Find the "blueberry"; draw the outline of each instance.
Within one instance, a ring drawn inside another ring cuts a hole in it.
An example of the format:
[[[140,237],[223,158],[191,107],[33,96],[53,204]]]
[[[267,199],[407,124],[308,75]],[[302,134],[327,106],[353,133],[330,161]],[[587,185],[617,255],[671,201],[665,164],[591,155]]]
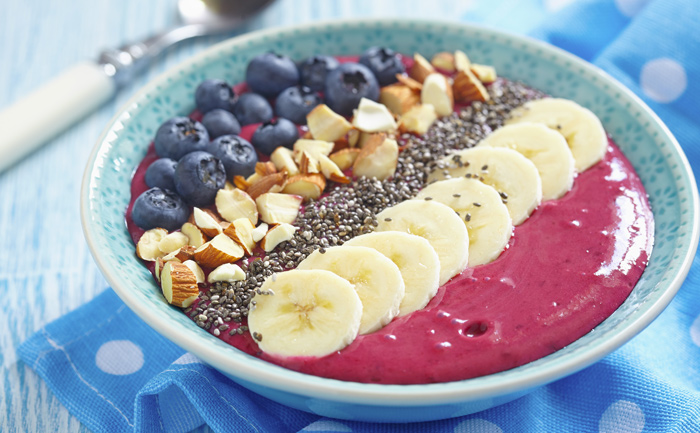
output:
[[[239,98],[233,109],[233,113],[240,123],[243,126],[255,123],[261,123],[269,121],[273,116],[273,111],[270,105],[266,99],[260,95],[255,93],[243,93]]]
[[[298,129],[294,123],[284,118],[277,118],[279,119],[267,122],[259,126],[254,133],[251,140],[254,148],[264,154],[269,155],[278,147],[281,146],[292,149],[294,143],[299,137]]]
[[[257,56],[250,61],[247,67],[246,74],[246,82],[252,91],[271,98],[277,96],[283,89],[299,84],[299,73],[295,64],[289,57],[277,54],[272,52],[268,52]]]
[[[161,158],[150,164],[145,173],[145,183],[150,188],[156,187],[173,191],[175,191],[174,179],[174,175],[177,162],[168,158]]]
[[[211,154],[203,151],[197,151],[189,153],[179,160],[175,172],[175,184],[176,190],[185,201],[190,205],[200,207],[209,205],[213,203],[218,190],[224,187],[226,179],[226,172],[223,163]]]
[[[218,79],[207,79],[198,86],[195,92],[195,98],[196,106],[203,115],[214,109],[221,109],[231,111],[235,102],[236,95],[231,87],[225,81]]]
[[[241,137],[234,135],[226,135],[218,138],[210,143],[207,150],[222,161],[226,171],[227,176],[230,180],[236,175],[240,175],[246,177],[254,173],[256,164],[258,160],[256,151],[251,143]]]
[[[339,66],[338,60],[332,57],[323,55],[318,55],[307,58],[298,65],[300,76],[300,84],[309,88],[314,91],[323,91],[326,77],[328,73]]]
[[[154,141],[155,149],[158,156],[178,160],[184,155],[193,151],[203,150],[209,142],[209,136],[206,129],[202,124],[187,117],[174,117],[162,124],[157,131]]]
[[[299,86],[295,86],[284,90],[277,98],[275,102],[275,113],[280,117],[288,119],[297,124],[307,124],[306,117],[309,112],[323,101],[319,93],[313,91],[307,87]]]
[[[188,220],[190,212],[189,208],[180,196],[174,192],[169,190],[164,190],[158,187],[154,187],[140,194],[134,203],[131,216],[134,223],[139,227],[145,230],[149,230],[153,228],[160,227],[170,231],[177,230]]]
[[[208,132],[210,139],[214,139],[223,135],[240,134],[241,128],[239,122],[231,112],[221,109],[213,109],[203,116],[202,123]]]
[[[399,54],[388,48],[382,47],[371,47],[365,51],[359,59],[359,63],[368,67],[376,77],[380,86],[384,86],[397,82],[396,75],[405,72],[405,67]]]
[[[326,104],[334,111],[339,114],[346,116],[351,115],[353,110],[358,106],[360,100],[364,97],[372,100],[377,101],[379,97],[379,88],[378,83],[374,75],[366,66],[355,63],[344,63],[327,75],[325,86],[325,92]]]

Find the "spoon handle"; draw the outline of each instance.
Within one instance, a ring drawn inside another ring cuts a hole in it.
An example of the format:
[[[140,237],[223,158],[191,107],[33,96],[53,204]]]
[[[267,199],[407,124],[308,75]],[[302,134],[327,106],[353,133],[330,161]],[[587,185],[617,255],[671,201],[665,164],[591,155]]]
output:
[[[111,97],[116,91],[115,81],[104,70],[102,65],[85,61],[74,66],[22,99],[0,112],[0,131],[4,131],[0,144],[0,173],[48,140],[88,114]]]

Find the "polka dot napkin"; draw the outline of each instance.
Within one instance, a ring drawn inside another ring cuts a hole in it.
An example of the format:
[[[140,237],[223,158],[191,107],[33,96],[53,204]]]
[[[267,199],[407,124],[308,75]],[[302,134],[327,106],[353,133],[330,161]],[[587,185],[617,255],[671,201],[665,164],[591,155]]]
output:
[[[287,408],[246,391],[157,334],[133,314],[110,289],[90,303],[43,328],[20,347],[19,356],[41,376],[67,408],[91,430],[98,432],[153,431],[184,432],[206,423],[216,431],[257,432],[385,432],[396,431],[419,432],[491,433],[512,432],[679,432],[700,431],[700,277],[700,262],[696,260],[683,287],[664,313],[631,342],[588,369],[539,389],[517,401],[467,417],[412,425],[385,425],[331,420]],[[644,99],[669,126],[685,150],[696,176],[700,175],[700,54],[700,10],[696,0],[545,0],[539,5],[544,24],[533,33],[602,67]]]

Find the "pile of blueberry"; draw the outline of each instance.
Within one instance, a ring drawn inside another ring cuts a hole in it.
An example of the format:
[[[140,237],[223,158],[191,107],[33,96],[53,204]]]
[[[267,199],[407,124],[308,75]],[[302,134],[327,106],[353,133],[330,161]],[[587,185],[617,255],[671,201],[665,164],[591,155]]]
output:
[[[362,97],[377,101],[379,97],[379,88],[397,81],[394,75],[404,72],[404,66],[399,55],[389,48],[373,47],[364,52],[357,63],[340,63],[333,57],[318,55],[307,58],[297,65],[288,57],[269,52],[257,56],[249,62],[246,72],[246,82],[251,91],[236,95],[230,84],[220,79],[207,79],[198,86],[195,93],[196,107],[203,115],[201,123],[187,117],[175,117],[162,124],[157,131],[154,141],[155,151],[160,158],[150,165],[145,174],[145,181],[149,188],[133,202],[132,221],[145,231],[159,226],[170,231],[179,229],[189,218],[191,206],[203,207],[213,204],[217,191],[236,175],[246,177],[254,173],[259,153],[268,155],[279,146],[290,148],[299,137],[297,125],[305,125],[307,114],[322,102],[341,115],[350,116]],[[253,134],[250,142],[240,137],[241,126],[260,124]]]

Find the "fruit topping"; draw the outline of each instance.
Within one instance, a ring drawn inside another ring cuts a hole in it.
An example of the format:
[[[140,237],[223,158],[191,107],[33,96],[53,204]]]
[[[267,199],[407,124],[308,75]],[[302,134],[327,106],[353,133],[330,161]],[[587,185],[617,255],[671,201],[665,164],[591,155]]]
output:
[[[221,109],[213,109],[205,114],[202,119],[202,123],[207,130],[210,138],[212,140],[224,135],[240,135],[241,127],[238,121],[231,112]]]
[[[383,47],[371,47],[362,54],[359,59],[359,63],[364,65],[370,69],[377,79],[380,86],[385,86],[396,82],[396,74],[401,74],[405,72],[405,67],[402,62],[400,55],[391,49]]]
[[[142,193],[134,202],[131,216],[134,223],[139,227],[145,230],[149,230],[157,227],[161,227],[169,231],[177,230],[182,224],[188,220],[190,210],[187,205],[179,195],[172,191],[154,187]]]
[[[334,58],[330,56],[320,55],[315,55],[304,60],[297,66],[300,73],[300,79],[301,85],[318,92],[323,91],[327,74],[334,69],[338,67],[340,63]]]
[[[174,175],[177,162],[169,158],[160,158],[151,164],[146,171],[144,181],[149,188],[157,187],[163,189],[167,189],[173,191],[175,190],[174,179]]]
[[[209,143],[206,150],[220,160],[225,168],[226,179],[232,179],[237,175],[246,177],[254,173],[256,164],[258,160],[257,154],[252,144],[238,135],[226,135],[218,138]]]
[[[267,52],[253,58],[249,63],[246,70],[246,82],[252,91],[269,98],[275,97],[286,88],[299,84],[299,73],[295,64],[289,57],[271,52]]]
[[[242,126],[257,123],[262,123],[271,120],[273,116],[273,111],[268,101],[261,95],[254,93],[243,93],[238,99],[233,109],[233,114]]]
[[[318,105],[322,103],[322,99],[320,95],[317,91],[312,91],[309,87],[301,86],[295,86],[286,89],[280,93],[275,102],[275,112],[277,116],[285,118],[299,125],[306,124],[306,116]]]
[[[209,136],[207,131],[202,124],[187,117],[174,117],[162,124],[157,131],[154,140],[155,149],[158,156],[178,160],[187,153],[200,150],[204,150],[209,141]]]
[[[262,124],[257,128],[252,137],[251,142],[255,149],[266,155],[270,155],[277,147],[283,147],[291,149],[295,142],[299,136],[297,127],[293,122],[284,118],[279,118]]]
[[[195,92],[195,102],[197,107],[203,115],[215,109],[222,109],[227,111],[231,111],[235,103],[236,96],[232,88],[225,81],[218,79],[207,79],[200,83]]]
[[[362,98],[367,98],[376,102],[379,97],[379,86],[377,80],[374,75],[366,66],[356,63],[344,63],[329,73],[326,80],[325,87],[325,92],[326,104],[335,112],[344,116],[350,116],[359,103]]]

